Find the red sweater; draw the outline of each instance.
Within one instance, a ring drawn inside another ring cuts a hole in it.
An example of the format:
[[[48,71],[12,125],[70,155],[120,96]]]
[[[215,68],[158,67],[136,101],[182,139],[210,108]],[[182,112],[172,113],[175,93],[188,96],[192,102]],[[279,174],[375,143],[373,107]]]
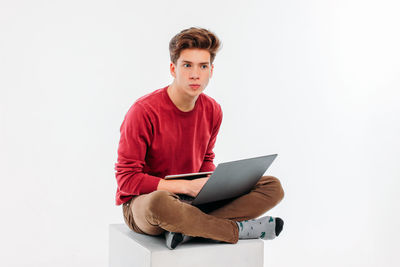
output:
[[[181,111],[174,105],[167,92],[167,87],[157,90],[138,99],[128,111],[120,128],[121,135],[118,150],[118,161],[115,165],[117,184],[116,204],[119,205],[128,201],[135,195],[150,193],[156,190],[159,182],[165,175],[209,171],[216,169],[213,163],[214,156],[213,149],[222,119],[222,111],[220,105],[212,98],[202,93],[196,101],[194,109],[188,112]]]

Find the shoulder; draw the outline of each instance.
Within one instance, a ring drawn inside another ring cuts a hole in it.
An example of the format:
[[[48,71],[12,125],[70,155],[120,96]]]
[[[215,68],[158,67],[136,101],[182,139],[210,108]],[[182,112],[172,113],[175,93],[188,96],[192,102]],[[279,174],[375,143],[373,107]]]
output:
[[[139,105],[146,108],[146,107],[156,105],[154,104],[159,104],[162,99],[162,95],[165,88],[161,88],[156,90],[137,99],[134,104]]]
[[[221,114],[222,114],[222,109],[219,103],[213,98],[203,93],[201,95],[203,103],[206,109],[207,109],[218,115]]]
[[[127,117],[132,118],[136,118],[140,117],[142,118],[146,117],[149,118],[149,114],[153,112],[150,111],[155,108],[153,107],[157,105],[161,102],[163,87],[162,89],[158,89],[137,99],[132,105],[130,108],[127,113]]]
[[[211,123],[213,128],[218,128],[221,124],[223,117],[222,109],[220,105],[216,100],[209,96],[203,93],[204,94],[201,94],[203,106],[204,107],[205,117],[209,118],[210,123]]]

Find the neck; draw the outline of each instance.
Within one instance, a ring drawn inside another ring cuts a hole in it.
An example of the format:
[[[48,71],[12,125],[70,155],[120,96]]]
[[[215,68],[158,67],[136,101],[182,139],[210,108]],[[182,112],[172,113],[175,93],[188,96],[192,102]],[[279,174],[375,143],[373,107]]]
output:
[[[167,92],[170,98],[177,108],[182,111],[185,112],[192,111],[195,106],[198,96],[192,97],[183,93],[183,91],[178,88],[175,84],[176,83],[172,83],[167,89]]]

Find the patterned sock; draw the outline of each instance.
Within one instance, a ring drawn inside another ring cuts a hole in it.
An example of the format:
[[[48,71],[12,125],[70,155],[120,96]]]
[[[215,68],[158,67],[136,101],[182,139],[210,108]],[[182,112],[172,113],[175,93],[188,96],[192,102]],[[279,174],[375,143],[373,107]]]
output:
[[[238,226],[239,230],[239,239],[252,239],[259,238],[267,240],[271,240],[278,236],[282,230],[284,224],[282,219],[278,217],[274,218],[275,217],[266,216],[261,218],[257,219],[248,220],[239,222],[236,222]]]
[[[187,242],[193,238],[193,237],[185,235],[181,233],[178,233],[166,231],[165,234],[166,241],[166,245],[170,250],[174,249],[179,245]]]

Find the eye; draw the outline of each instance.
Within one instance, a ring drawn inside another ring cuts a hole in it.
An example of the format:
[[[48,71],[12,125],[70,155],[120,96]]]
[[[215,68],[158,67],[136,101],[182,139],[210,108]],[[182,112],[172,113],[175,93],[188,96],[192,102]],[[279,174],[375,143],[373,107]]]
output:
[[[202,65],[201,68],[203,69],[207,69],[208,67],[208,65]]]
[[[187,63],[183,65],[185,68],[188,67],[190,67],[190,64]]]

